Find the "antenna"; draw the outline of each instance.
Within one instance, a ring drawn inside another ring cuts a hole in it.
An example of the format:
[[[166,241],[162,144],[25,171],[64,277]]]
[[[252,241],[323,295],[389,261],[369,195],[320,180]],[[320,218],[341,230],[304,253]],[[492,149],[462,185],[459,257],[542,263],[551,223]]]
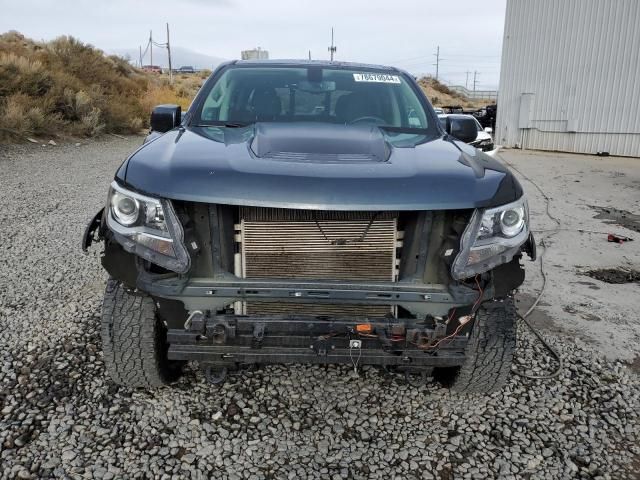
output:
[[[330,60],[333,61],[334,59],[334,54],[337,50],[337,48],[334,44],[334,29],[332,26],[331,31],[331,45],[328,49],[328,50],[330,53]]]

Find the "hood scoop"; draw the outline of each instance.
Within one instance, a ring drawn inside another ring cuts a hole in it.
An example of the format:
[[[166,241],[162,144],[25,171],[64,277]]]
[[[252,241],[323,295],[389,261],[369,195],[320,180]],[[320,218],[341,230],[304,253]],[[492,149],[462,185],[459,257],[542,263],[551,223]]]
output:
[[[304,122],[295,123],[256,123],[255,128],[255,134],[250,144],[250,148],[255,156],[259,158],[277,161],[320,163],[375,163],[388,161],[392,148],[386,141],[383,132],[375,126],[347,126],[343,124],[335,124]]]

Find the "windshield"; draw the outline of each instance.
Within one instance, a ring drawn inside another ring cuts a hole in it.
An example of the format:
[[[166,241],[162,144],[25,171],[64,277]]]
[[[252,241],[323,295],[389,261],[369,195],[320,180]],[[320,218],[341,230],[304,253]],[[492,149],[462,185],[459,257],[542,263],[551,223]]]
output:
[[[405,130],[425,129],[429,126],[425,110],[418,96],[404,76],[388,73],[314,66],[304,67],[253,67],[232,67],[226,70],[206,95],[204,102],[195,114],[193,122],[197,125],[218,125],[239,126],[255,122],[291,122],[306,121],[342,124],[368,124]]]

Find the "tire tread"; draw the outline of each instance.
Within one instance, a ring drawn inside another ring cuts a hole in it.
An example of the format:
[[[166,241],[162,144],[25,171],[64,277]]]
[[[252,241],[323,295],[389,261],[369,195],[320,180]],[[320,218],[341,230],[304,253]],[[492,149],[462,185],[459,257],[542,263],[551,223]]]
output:
[[[490,393],[501,389],[507,383],[512,363],[516,342],[516,308],[512,298],[506,298],[483,304],[477,313],[466,351],[465,363],[460,368],[451,387],[454,391],[462,393]]]
[[[169,383],[172,376],[167,365],[163,326],[156,318],[154,301],[151,297],[144,295],[136,295],[129,293],[121,283],[113,279],[109,279],[106,286],[101,319],[101,333],[106,370],[115,383],[123,386],[147,388],[157,388]]]

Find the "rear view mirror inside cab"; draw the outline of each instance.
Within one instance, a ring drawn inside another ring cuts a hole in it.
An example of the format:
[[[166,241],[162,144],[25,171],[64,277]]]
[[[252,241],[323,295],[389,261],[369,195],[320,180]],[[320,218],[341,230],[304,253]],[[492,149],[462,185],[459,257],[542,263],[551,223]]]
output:
[[[307,80],[301,80],[298,84],[298,90],[310,93],[321,93],[332,92],[336,90],[336,81],[320,81],[316,82]]]

